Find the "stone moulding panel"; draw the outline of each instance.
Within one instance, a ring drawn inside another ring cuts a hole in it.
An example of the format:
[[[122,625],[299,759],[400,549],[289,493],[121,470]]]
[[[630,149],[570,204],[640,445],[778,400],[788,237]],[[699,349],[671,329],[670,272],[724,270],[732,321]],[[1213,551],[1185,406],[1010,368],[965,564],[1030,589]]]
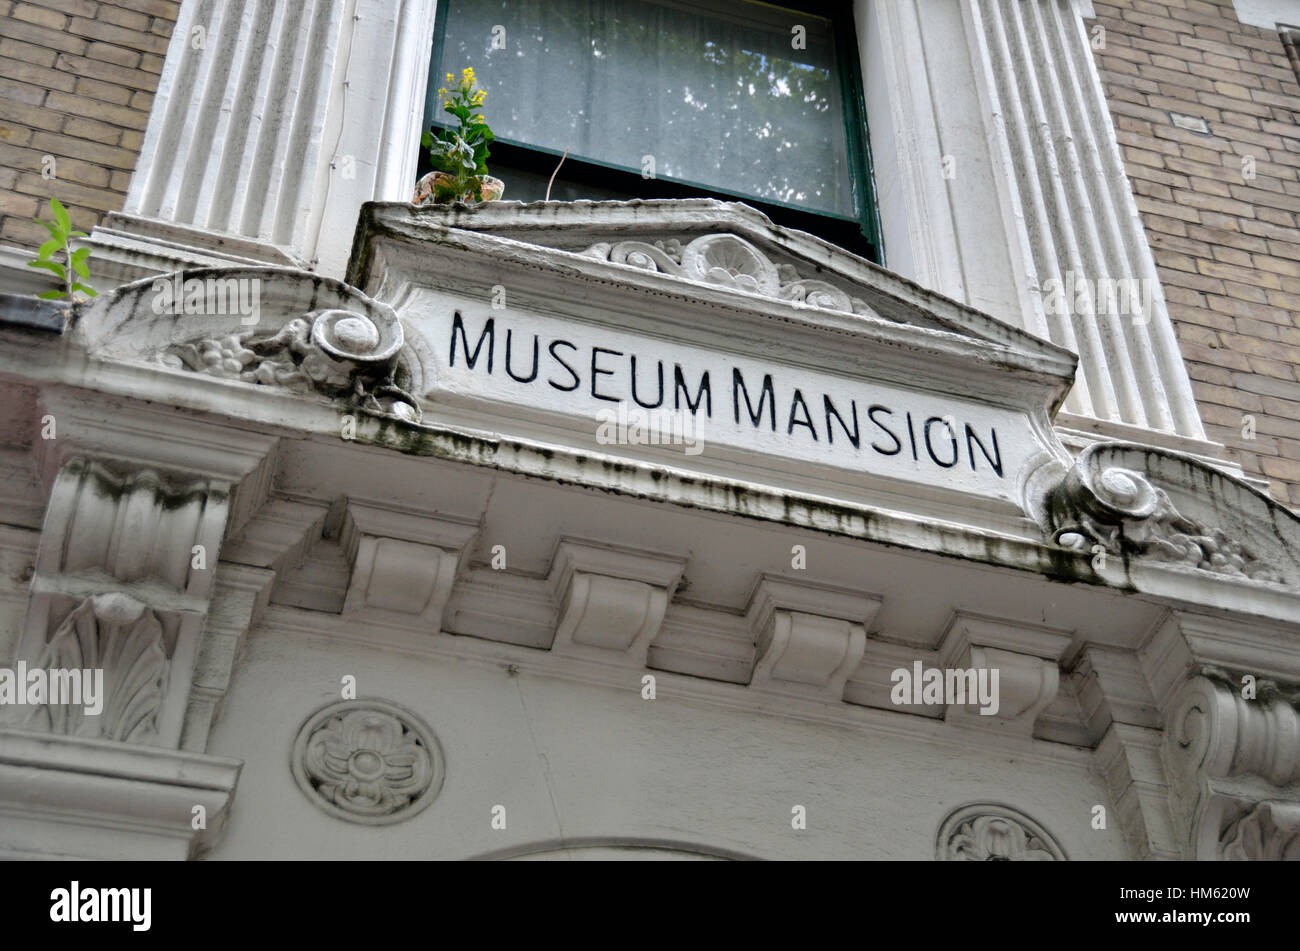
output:
[[[0,729],[0,825],[5,831],[2,855],[6,858],[56,857],[104,860],[141,859],[183,860],[199,857],[215,843],[224,830],[242,766],[241,762],[230,758],[93,739]],[[195,828],[196,807],[203,807],[204,828]]]

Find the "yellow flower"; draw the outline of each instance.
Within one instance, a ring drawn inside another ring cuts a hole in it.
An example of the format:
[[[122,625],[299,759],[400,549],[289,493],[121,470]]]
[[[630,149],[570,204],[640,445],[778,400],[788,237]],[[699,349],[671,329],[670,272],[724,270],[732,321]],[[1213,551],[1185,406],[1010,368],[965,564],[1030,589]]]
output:
[[[446,74],[446,81],[449,82],[453,81],[453,74],[449,72],[447,73]]]
[[[482,105],[486,97],[486,91],[480,90],[475,93],[471,104],[477,106]]]
[[[472,86],[475,81],[475,75],[473,67],[463,69],[462,75],[463,79],[461,83],[465,86]]]
[[[480,114],[471,117],[471,121],[477,123],[482,123],[484,120],[483,116]]]

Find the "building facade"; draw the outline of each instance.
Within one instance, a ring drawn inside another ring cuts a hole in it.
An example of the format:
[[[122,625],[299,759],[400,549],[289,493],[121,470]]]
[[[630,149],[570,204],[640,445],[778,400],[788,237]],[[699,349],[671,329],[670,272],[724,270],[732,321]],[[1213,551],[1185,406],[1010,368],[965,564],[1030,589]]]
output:
[[[457,0],[0,2],[0,291],[0,817],[5,857],[326,858],[1278,859],[1300,857],[1300,458],[1300,234],[1299,5],[1291,0],[861,0],[847,4],[605,4],[596,27],[561,19],[567,4]],[[499,125],[505,198],[471,205],[411,203],[436,87],[468,43]],[[47,273],[29,267],[53,198],[68,206],[97,296],[74,303],[39,301]],[[679,140],[680,114],[656,111],[704,43],[710,72],[689,76],[683,102],[709,117]],[[759,125],[720,118],[714,75],[734,76]],[[647,40],[696,15],[718,33],[679,30],[641,59]],[[802,164],[825,127],[836,161]],[[642,139],[615,134],[631,116],[650,115]],[[843,125],[815,126],[823,97]],[[576,55],[598,78],[571,78]]]

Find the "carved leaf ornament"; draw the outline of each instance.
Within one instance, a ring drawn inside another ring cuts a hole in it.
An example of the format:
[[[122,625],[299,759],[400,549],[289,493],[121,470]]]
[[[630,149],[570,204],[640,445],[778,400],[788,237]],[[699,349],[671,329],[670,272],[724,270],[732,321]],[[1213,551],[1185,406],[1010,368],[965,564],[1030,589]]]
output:
[[[1166,492],[1151,481],[1147,474],[1122,464],[1130,451],[1107,444],[1096,444],[1086,449],[1048,499],[1048,514],[1055,543],[1084,552],[1099,544],[1108,552],[1186,566],[1216,573],[1281,584],[1285,581],[1284,573],[1268,562],[1248,543],[1242,541],[1223,528],[1186,516],[1177,509]]]
[[[157,734],[157,719],[165,696],[169,662],[158,616],[144,604],[121,591],[86,597],[59,625],[34,666],[47,669],[104,671],[104,708],[97,716],[86,715],[84,705],[51,703],[32,711],[33,716],[45,714],[52,732],[131,742],[146,742]]]

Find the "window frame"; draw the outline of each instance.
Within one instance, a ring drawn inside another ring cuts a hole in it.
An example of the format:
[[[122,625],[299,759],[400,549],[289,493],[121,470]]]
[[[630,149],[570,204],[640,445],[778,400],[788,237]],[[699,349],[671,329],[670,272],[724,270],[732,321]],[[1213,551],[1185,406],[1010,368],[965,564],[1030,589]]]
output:
[[[778,224],[814,234],[878,264],[884,264],[879,213],[875,197],[875,183],[868,128],[863,73],[859,55],[852,0],[776,0],[779,7],[830,21],[839,83],[851,198],[856,213],[852,217],[810,210],[791,203],[775,202],[712,186],[670,178],[643,178],[637,169],[571,156],[566,157],[555,182],[624,193],[625,199],[706,198],[743,202],[762,212]],[[562,151],[500,138],[492,144],[489,171],[495,162],[515,170],[548,178],[560,161]],[[448,4],[442,2],[437,9],[423,117],[438,116],[436,93],[446,32]],[[418,172],[422,175],[431,169],[426,151],[421,149]],[[434,120],[432,128],[447,128],[450,124]]]

